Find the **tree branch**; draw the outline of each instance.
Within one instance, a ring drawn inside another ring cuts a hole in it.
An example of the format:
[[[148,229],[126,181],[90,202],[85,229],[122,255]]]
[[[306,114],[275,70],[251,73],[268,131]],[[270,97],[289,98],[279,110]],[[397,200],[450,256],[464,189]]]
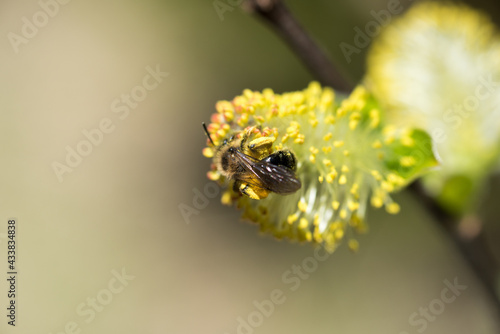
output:
[[[344,79],[340,73],[333,65],[330,60],[296,20],[281,0],[247,0],[245,5],[248,10],[265,21],[274,29],[299,57],[305,65],[320,82],[337,90],[349,92],[354,86]],[[488,248],[482,227],[479,222],[477,232],[471,234],[462,233],[458,219],[443,209],[437,201],[425,191],[420,182],[416,181],[409,188],[415,197],[424,207],[451,240],[457,249],[482,283],[489,296],[497,315],[500,315],[500,301],[497,288],[498,282],[498,274],[500,266]]]
[[[271,26],[275,31],[288,45],[297,56],[301,59],[304,64],[317,79],[323,85],[329,86],[343,92],[350,92],[353,87],[340,73],[332,64],[330,60],[302,27],[287,8],[283,2],[278,0],[249,0],[246,4],[247,10],[261,18]]]
[[[482,221],[475,217],[464,217],[461,220],[451,215],[440,206],[436,199],[430,196],[419,181],[416,181],[409,186],[409,189],[414,196],[427,210],[434,220],[451,240],[466,262],[475,273],[477,277],[482,283],[489,296],[491,301],[500,315],[500,301],[498,287],[498,276],[500,265],[490,250],[486,239]]]

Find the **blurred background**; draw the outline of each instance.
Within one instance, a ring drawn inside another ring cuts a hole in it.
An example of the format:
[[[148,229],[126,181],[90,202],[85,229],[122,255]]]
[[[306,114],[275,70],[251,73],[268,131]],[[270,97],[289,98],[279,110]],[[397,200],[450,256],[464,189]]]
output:
[[[500,327],[484,290],[451,243],[408,192],[395,195],[403,210],[396,217],[374,209],[368,213],[370,232],[359,238],[361,249],[355,256],[343,246],[304,278],[296,290],[282,276],[315,254],[312,246],[279,242],[258,233],[258,226],[239,221],[239,211],[222,206],[218,195],[186,219],[179,210],[180,205],[194,206],[195,192],[208,184],[205,174],[211,162],[200,154],[206,140],[200,122],[208,121],[217,100],[232,98],[246,88],[261,90],[268,87],[280,92],[303,89],[313,79],[299,61],[265,25],[235,6],[219,15],[212,1],[72,1],[65,4],[49,0],[20,2],[9,0],[0,5],[0,35],[4,36],[0,50],[2,112],[0,116],[1,173],[0,178],[0,253],[2,273],[6,276],[7,219],[18,219],[18,288],[16,328],[7,325],[7,280],[0,279],[1,333],[315,333],[495,333]],[[363,77],[365,47],[347,63],[339,46],[343,42],[353,45],[354,29],[374,20],[370,12],[388,8],[388,1],[292,1],[286,3],[353,82]],[[422,308],[437,307],[446,280],[455,281],[468,287],[431,320],[420,320],[417,326],[408,319]],[[492,179],[483,212],[489,222],[498,223],[499,179]],[[255,316],[257,303],[270,299],[272,290],[281,290],[285,299],[269,316]],[[493,0],[474,3],[494,15],[499,13]],[[259,324],[250,328],[242,328],[241,319]],[[79,159],[70,152],[78,150],[87,154]],[[499,227],[489,225],[493,236]],[[89,147],[86,134],[95,140]],[[412,1],[401,0],[406,9]]]

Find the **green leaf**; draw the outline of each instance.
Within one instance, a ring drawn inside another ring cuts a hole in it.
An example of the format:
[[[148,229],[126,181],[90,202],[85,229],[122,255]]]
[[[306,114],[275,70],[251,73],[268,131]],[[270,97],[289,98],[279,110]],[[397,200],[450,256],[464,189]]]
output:
[[[392,170],[395,174],[401,177],[404,181],[401,186],[406,185],[417,177],[428,171],[432,168],[438,166],[439,162],[434,152],[432,140],[428,133],[419,129],[414,129],[409,132],[402,135],[391,143],[386,146],[384,161],[388,169]]]

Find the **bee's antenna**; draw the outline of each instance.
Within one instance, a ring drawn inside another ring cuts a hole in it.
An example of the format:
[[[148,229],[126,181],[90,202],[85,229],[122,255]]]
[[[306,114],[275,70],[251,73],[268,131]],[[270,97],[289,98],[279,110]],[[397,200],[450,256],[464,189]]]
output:
[[[210,135],[210,133],[209,133],[205,123],[203,122],[202,121],[202,125],[206,134],[208,138],[214,147],[215,146],[216,146],[213,141]]]

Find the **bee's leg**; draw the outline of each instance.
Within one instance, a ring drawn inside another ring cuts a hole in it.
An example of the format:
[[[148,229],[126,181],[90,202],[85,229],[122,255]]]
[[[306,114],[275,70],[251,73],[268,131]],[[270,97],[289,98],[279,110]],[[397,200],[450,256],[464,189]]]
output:
[[[249,142],[247,146],[249,151],[245,154],[251,153],[248,155],[250,155],[260,160],[269,155],[273,144],[276,139],[275,137],[260,137]]]
[[[253,126],[249,128],[243,133],[241,142],[240,143],[240,150],[243,151],[245,150],[246,144],[248,139],[252,132],[255,128],[255,126]]]
[[[242,193],[240,189],[241,183],[240,181],[234,181],[233,186],[233,188],[232,186],[234,192],[237,193],[243,194]]]
[[[242,182],[238,182],[239,184],[239,192],[253,199],[258,200],[263,199],[267,197],[269,193],[267,190],[260,188],[256,188],[246,183]]]

